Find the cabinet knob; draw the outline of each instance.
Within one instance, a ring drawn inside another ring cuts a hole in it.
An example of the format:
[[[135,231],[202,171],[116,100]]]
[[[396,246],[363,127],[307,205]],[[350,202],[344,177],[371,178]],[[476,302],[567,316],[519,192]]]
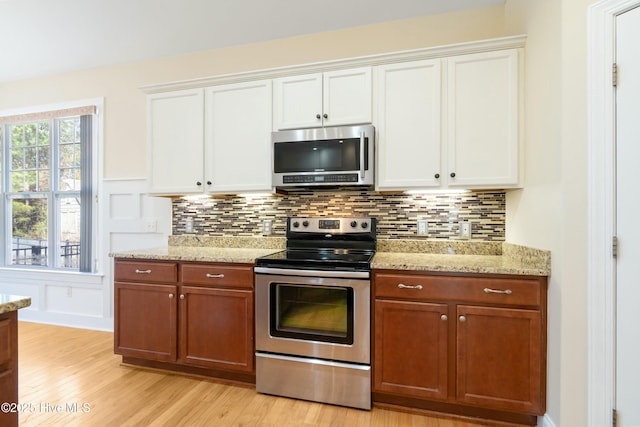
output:
[[[212,185],[212,181],[207,181],[207,185]]]
[[[319,114],[317,114],[316,117],[316,119],[320,120],[321,119],[321,115]]]
[[[323,118],[326,119],[328,118],[328,114],[324,113],[326,114],[323,114]]]
[[[196,183],[197,186],[202,186],[202,182],[198,181]]]
[[[172,293],[169,294],[169,299],[173,299],[174,298],[174,294]]]
[[[442,314],[440,318],[442,318],[440,319],[444,321],[448,320],[448,316],[444,314]]]
[[[435,179],[439,179],[440,178],[440,174],[438,173],[437,172],[434,176]]]
[[[181,294],[180,297],[181,300],[184,300],[185,299],[185,295],[183,294]]]
[[[455,172],[452,172],[450,175],[451,178],[455,178],[456,175]]]
[[[460,322],[464,322],[466,321],[466,317],[463,315],[459,316],[459,318]]]

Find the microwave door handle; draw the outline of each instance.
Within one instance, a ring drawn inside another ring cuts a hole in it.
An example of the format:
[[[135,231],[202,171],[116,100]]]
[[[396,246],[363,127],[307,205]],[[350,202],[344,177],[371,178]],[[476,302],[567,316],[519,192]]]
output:
[[[364,179],[365,177],[365,132],[363,131],[360,136],[360,179]]]

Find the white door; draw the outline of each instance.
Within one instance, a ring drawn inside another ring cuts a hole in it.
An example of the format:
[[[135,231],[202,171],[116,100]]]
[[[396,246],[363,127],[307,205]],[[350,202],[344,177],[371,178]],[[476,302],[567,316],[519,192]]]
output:
[[[640,304],[640,222],[638,215],[640,211],[640,137],[640,52],[636,41],[640,40],[640,6],[617,17],[616,22],[616,62],[618,66],[618,85],[616,91],[616,116],[617,138],[616,144],[617,172],[616,232],[619,244],[617,263],[616,296],[616,400],[615,405],[618,415],[618,427],[640,426],[640,328],[638,318],[638,310]]]

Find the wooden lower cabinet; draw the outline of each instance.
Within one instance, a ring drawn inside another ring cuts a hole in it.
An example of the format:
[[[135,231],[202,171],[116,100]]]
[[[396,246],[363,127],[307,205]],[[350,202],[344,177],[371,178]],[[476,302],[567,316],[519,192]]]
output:
[[[459,305],[457,309],[456,334],[456,400],[464,403],[507,410],[541,415],[541,374],[541,315],[539,311],[530,310]]]
[[[120,282],[115,282],[114,287],[115,294],[114,319],[114,324],[115,353],[122,355],[159,361],[167,361],[172,362],[177,360],[177,348],[176,344],[177,334],[177,285],[172,285]]]
[[[116,354],[122,355],[124,362],[202,375],[217,376],[244,381],[254,381],[253,270],[252,265],[238,265],[195,263],[173,263],[115,259],[114,301],[115,305],[114,349]],[[225,373],[238,373],[238,377]]]
[[[434,304],[421,302],[381,300],[375,302],[375,317],[376,321],[375,336],[374,365],[375,369],[374,386],[375,390],[443,400],[447,398],[447,357],[448,353],[447,346],[448,324],[446,320],[448,307],[444,304]]]
[[[180,361],[189,364],[207,367],[253,372],[254,367],[253,330],[254,309],[253,304],[253,292],[249,290],[221,289],[213,289],[200,287],[182,286],[180,294],[180,337]]]
[[[534,425],[537,416],[544,414],[546,381],[546,277],[490,275],[450,275],[434,273],[375,270],[373,275],[374,307],[373,401],[475,417]]]

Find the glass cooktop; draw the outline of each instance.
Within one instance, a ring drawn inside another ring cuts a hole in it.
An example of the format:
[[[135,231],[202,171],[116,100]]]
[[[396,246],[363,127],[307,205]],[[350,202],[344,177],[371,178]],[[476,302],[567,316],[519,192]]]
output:
[[[370,268],[370,263],[376,251],[369,250],[353,249],[288,249],[256,259],[256,266],[265,267],[290,268],[313,269],[367,270]]]

